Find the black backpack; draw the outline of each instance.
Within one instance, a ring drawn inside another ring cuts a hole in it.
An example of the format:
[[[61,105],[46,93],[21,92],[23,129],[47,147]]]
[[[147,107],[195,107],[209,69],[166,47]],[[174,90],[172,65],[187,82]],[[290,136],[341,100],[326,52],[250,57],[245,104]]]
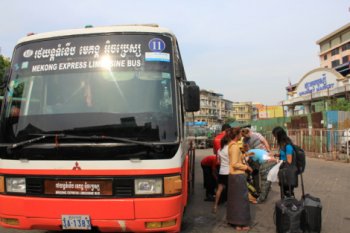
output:
[[[306,164],[306,157],[305,153],[303,149],[296,145],[292,144],[293,148],[295,153],[294,152],[293,160],[295,160],[295,164],[298,170],[298,174],[300,174],[304,172]]]

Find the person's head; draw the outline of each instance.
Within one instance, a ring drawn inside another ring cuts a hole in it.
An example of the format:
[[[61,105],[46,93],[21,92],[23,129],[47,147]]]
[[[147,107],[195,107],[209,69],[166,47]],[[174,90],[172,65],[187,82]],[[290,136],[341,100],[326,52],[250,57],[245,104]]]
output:
[[[226,134],[225,134],[229,140],[229,141],[234,140],[239,140],[241,137],[241,129],[238,127],[234,127],[232,128],[226,129]]]
[[[19,117],[20,113],[20,108],[19,108],[16,106],[12,106],[11,109],[10,116],[13,117]]]
[[[278,126],[277,126],[273,128],[272,133],[272,134],[275,138],[277,134],[281,134],[278,132],[283,131],[285,130],[281,127],[279,126]]]
[[[246,138],[249,137],[250,137],[251,131],[249,128],[243,128],[242,131],[242,136]]]
[[[244,143],[246,144],[243,144],[242,151],[245,152],[249,151],[249,149],[250,149],[248,144]]]
[[[221,131],[226,131],[224,130],[228,129],[232,127],[227,123],[226,123],[222,125]]]
[[[274,135],[275,139],[276,137],[277,143],[280,147],[282,147],[287,144],[290,143],[292,143],[291,139],[288,137],[286,132],[282,127],[278,126],[276,127],[272,130],[273,137]]]

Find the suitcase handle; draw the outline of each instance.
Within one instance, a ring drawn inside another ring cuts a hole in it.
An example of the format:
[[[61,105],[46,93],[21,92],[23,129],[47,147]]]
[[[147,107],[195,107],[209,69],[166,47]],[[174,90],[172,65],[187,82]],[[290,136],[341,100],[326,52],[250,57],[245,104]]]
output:
[[[301,181],[302,193],[302,197],[300,198],[305,199],[305,193],[304,189],[303,176],[301,172],[300,175]]]

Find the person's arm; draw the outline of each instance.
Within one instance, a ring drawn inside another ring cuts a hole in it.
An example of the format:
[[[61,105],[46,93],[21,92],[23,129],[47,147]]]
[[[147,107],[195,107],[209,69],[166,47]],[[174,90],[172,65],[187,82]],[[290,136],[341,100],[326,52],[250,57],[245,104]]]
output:
[[[229,149],[230,162],[230,166],[231,166],[236,170],[240,170],[245,171],[251,169],[250,167],[242,163],[240,155],[240,150],[238,146],[232,145]]]
[[[261,133],[256,133],[256,134],[259,138],[261,142],[265,147],[268,152],[272,150],[271,149],[270,146],[265,137],[260,134]]]
[[[256,154],[253,152],[246,152],[244,155],[247,157],[252,157]]]
[[[268,152],[272,150],[271,149],[268,142],[267,141],[263,136],[262,138],[262,142],[265,146]]]

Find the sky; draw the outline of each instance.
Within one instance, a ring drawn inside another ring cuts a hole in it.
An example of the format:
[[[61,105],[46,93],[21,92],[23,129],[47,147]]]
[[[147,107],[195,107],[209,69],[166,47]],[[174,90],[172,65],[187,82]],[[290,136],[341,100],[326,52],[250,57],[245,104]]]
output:
[[[182,0],[170,1],[148,0],[130,0],[126,1],[116,0],[33,0],[29,1],[17,0],[10,1],[2,1],[0,11],[0,42],[1,54],[8,57],[12,56],[13,49],[19,39],[30,32],[36,33],[75,28],[82,28],[86,25],[103,26],[125,24],[136,24],[155,23],[170,29],[177,37],[188,80],[195,81],[201,88],[223,94],[223,98],[235,102],[242,102],[246,101],[259,102],[266,105],[275,105],[286,99],[286,88],[290,80],[292,84],[297,83],[306,73],[320,66],[319,55],[319,48],[316,41],[350,22],[350,2],[346,0],[213,0]]]

